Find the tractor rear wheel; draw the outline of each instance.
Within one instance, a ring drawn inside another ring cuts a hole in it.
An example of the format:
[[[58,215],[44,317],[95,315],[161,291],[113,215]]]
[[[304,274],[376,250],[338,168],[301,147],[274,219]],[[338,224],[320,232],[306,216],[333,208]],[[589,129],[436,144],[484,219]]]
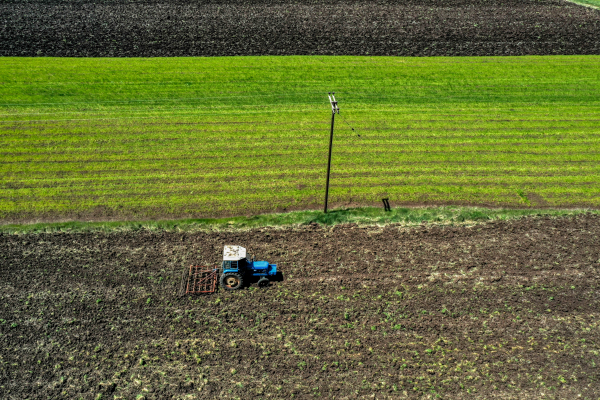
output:
[[[226,290],[234,290],[238,289],[242,287],[243,281],[242,276],[236,273],[226,273],[221,276],[220,283],[222,287]]]

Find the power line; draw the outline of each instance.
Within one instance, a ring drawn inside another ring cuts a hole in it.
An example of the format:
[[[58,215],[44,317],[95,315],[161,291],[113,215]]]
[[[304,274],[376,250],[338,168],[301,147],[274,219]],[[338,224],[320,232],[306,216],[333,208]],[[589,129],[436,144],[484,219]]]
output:
[[[120,100],[95,100],[76,102],[49,102],[27,103],[0,103],[0,107],[13,106],[57,105],[96,104],[118,104],[139,103],[162,102],[173,102],[216,99],[249,99],[271,97],[285,97],[318,95],[318,92],[309,91],[307,92],[265,94],[213,96],[175,98],[134,99]],[[364,98],[377,98],[381,100],[392,99],[439,99],[439,96],[417,95],[395,96],[372,92],[356,91],[350,91],[345,93],[347,95],[352,95],[354,99],[353,103]],[[462,96],[444,96],[444,99],[459,99],[463,98],[472,99],[477,99],[483,97],[489,97],[484,94],[478,97],[466,94]],[[578,94],[586,90],[578,89],[571,91]],[[319,104],[316,102],[310,102],[309,104]]]
[[[339,114],[343,118],[343,122],[346,123],[351,130],[356,133],[355,129],[348,123],[343,115]],[[361,137],[361,135],[357,133],[357,136],[360,137]]]

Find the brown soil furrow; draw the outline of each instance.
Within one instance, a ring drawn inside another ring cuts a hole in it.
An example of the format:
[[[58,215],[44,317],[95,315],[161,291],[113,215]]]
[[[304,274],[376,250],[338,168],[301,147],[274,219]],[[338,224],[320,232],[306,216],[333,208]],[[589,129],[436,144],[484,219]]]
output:
[[[338,225],[330,228],[317,225],[244,230],[181,232],[176,231],[64,232],[14,235],[0,233],[0,350],[3,399],[88,398],[112,397],[153,399],[293,397],[370,398],[426,397],[433,390],[444,398],[539,398],[549,391],[558,398],[595,397],[600,346],[598,319],[600,271],[600,215],[583,214],[571,217],[538,217],[455,226],[423,224],[413,228],[397,224],[379,226]],[[181,271],[191,264],[218,266],[224,244],[244,244],[253,255],[277,264],[285,279],[262,290],[250,285],[241,291],[182,298],[176,297]]]

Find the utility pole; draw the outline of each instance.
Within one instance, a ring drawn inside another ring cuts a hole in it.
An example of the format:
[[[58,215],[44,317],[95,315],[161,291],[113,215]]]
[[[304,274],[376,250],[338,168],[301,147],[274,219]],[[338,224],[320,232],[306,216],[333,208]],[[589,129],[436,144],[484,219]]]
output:
[[[334,127],[334,122],[336,111],[339,115],[339,107],[337,106],[337,102],[335,98],[335,92],[328,93],[329,98],[332,108],[331,129],[330,134],[329,151],[327,171],[326,186],[325,200],[324,213],[327,213],[328,203],[329,180],[330,176],[331,157],[332,151],[332,147]]]

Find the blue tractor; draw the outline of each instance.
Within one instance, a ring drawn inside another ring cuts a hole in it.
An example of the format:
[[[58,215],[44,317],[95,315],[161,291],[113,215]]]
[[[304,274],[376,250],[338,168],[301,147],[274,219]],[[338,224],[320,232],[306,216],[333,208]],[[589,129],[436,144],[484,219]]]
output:
[[[246,250],[244,247],[232,245],[224,245],[223,261],[221,267],[221,272],[219,281],[222,288],[226,290],[235,290],[241,288],[246,282],[258,279],[258,287],[264,287],[268,286],[271,280],[276,280],[277,275],[277,265],[268,263],[267,261],[254,261],[254,258],[250,259],[246,258]]]

